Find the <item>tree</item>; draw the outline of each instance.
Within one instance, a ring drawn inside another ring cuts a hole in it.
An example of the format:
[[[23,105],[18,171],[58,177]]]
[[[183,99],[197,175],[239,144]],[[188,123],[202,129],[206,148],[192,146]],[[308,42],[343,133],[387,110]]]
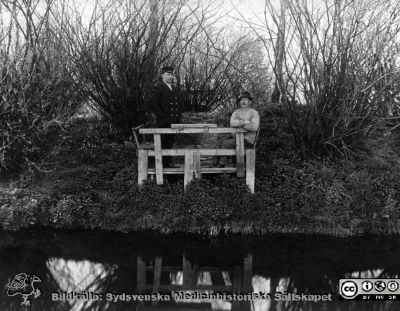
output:
[[[146,120],[145,100],[153,85],[160,76],[159,69],[167,63],[174,65],[179,55],[185,53],[187,47],[201,31],[207,20],[206,10],[200,9],[200,4],[193,8],[186,1],[154,0],[150,2],[144,1],[121,1],[116,4],[110,2],[102,7],[96,6],[86,28],[82,23],[76,23],[76,19],[71,17],[61,21],[64,32],[65,44],[69,46],[70,56],[76,69],[77,79],[81,81],[91,100],[91,104],[105,119],[109,120],[129,135],[132,127],[142,123]]]
[[[278,32],[278,36],[276,42],[276,48],[274,49],[275,55],[275,62],[274,69],[276,80],[274,84],[274,88],[271,97],[271,103],[278,103],[280,100],[281,91],[279,90],[279,86],[283,84],[283,66],[285,50],[285,42],[286,22],[286,18],[287,0],[281,0],[281,7],[279,19]],[[274,12],[271,8],[269,12]],[[266,5],[269,3],[266,1]],[[285,97],[285,94],[282,95]]]
[[[322,155],[338,155],[346,157],[352,153],[370,137],[379,138],[382,133],[379,128],[387,118],[394,118],[389,114],[397,110],[396,99],[400,91],[399,84],[400,79],[398,64],[400,6],[392,1],[352,1],[348,0],[334,1],[326,0],[322,2],[294,1],[286,2],[286,22],[279,22],[276,6],[266,1],[265,24],[260,26],[248,23],[254,32],[264,43],[270,62],[274,64],[283,63],[282,73],[275,69],[275,75],[281,95],[281,100],[287,111],[288,124],[298,147],[305,156]],[[269,45],[267,43],[283,37],[274,34],[285,34],[284,47],[279,44]],[[284,49],[283,59],[280,58]]]
[[[39,1],[16,0],[10,1],[2,0],[0,4],[3,16],[9,18],[9,25],[2,24],[1,32],[3,35],[0,42],[0,164],[0,170],[17,170],[26,165],[34,166],[40,168],[39,164],[47,155],[49,148],[46,138],[53,126],[62,124],[75,112],[84,99],[83,93],[76,86],[69,67],[69,63],[57,37],[53,36],[54,30],[50,22],[51,3],[49,1],[42,11],[38,10]]]

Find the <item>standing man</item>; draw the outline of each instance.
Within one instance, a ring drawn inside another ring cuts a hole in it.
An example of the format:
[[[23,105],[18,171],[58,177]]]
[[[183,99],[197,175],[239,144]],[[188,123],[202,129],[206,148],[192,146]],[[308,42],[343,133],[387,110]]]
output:
[[[166,66],[162,68],[162,81],[154,87],[150,95],[148,107],[151,118],[155,121],[156,126],[159,128],[170,128],[172,123],[179,123],[182,115],[182,107],[180,102],[177,88],[173,85],[174,77],[174,68],[170,66]],[[170,149],[174,143],[174,136],[171,134],[162,135],[162,148]],[[174,167],[171,157],[168,157],[164,166],[170,167]]]

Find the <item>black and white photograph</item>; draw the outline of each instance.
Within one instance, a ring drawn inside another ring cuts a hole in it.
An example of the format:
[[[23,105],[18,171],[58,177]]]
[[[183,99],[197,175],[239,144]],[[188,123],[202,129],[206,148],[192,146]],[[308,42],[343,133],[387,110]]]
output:
[[[397,0],[0,0],[0,311],[392,311],[400,310],[400,4]]]

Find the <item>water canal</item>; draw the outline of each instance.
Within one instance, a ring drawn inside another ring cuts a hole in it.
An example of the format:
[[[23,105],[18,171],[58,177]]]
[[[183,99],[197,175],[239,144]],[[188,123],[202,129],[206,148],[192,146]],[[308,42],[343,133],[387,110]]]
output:
[[[338,301],[338,279],[352,277],[397,278],[400,274],[400,239],[395,237],[379,237],[342,239],[338,238],[291,235],[271,235],[264,237],[248,237],[234,236],[213,238],[197,236],[179,235],[166,236],[148,232],[125,234],[84,231],[55,232],[43,230],[34,232],[0,233],[0,310],[33,310],[37,311],[58,310],[149,310],[159,311],[254,310],[265,311],[302,310],[306,311],[367,310],[400,310],[400,301]],[[21,273],[37,277],[36,282],[25,278],[25,294],[30,293],[33,287],[40,290],[40,294],[35,298],[33,294],[28,297],[31,302],[29,306],[21,306],[23,292],[10,292],[9,285],[23,282]],[[232,301],[230,294],[260,293],[270,294],[251,301]],[[309,298],[313,295],[324,295],[332,301],[317,302],[296,300],[296,296],[301,294]],[[219,293],[218,299],[208,299],[202,293]],[[144,294],[141,299],[150,301],[132,301],[140,299],[138,294]]]

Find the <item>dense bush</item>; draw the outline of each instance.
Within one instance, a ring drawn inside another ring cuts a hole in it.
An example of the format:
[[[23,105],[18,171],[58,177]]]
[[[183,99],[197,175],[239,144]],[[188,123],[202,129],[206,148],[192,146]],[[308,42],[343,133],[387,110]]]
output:
[[[100,204],[93,202],[91,198],[86,195],[64,195],[49,211],[50,221],[55,227],[60,228],[96,228],[100,226],[103,215],[103,211]]]
[[[31,166],[38,166],[40,161],[44,159],[51,146],[56,129],[73,114],[85,98],[79,88],[75,84],[60,55],[49,47],[46,52],[41,46],[36,50],[26,45],[23,50],[19,51],[14,55],[4,53],[0,53],[0,91],[2,95],[0,99],[0,113],[1,117],[0,124],[0,173],[6,170],[13,171],[19,171],[22,167]]]
[[[230,222],[234,220],[240,220],[246,213],[250,207],[246,205],[246,199],[248,196],[248,191],[243,181],[235,178],[230,178],[223,176],[211,182],[207,180],[202,180],[194,181],[188,188],[183,199],[183,206],[185,210],[190,216],[190,220],[193,225],[197,227],[225,227]]]
[[[137,187],[137,163],[135,163],[131,165],[123,168],[116,174],[115,175],[112,181],[112,188],[113,192],[117,193],[121,193],[123,194],[128,192],[135,187]]]
[[[84,120],[75,118],[70,121],[59,135],[59,139],[53,149],[46,168],[47,172],[39,174],[40,179],[45,181],[47,185],[47,191],[53,196],[58,198],[64,195],[77,195],[84,193],[101,198],[100,192],[121,187],[121,191],[129,187],[126,178],[136,179],[136,157],[134,147],[130,144],[125,144],[121,143],[120,133],[107,123],[100,120],[94,119]],[[33,182],[32,177],[28,174],[24,174],[20,176],[21,186],[28,186]]]
[[[284,228],[293,228],[297,231],[309,230],[317,232],[348,234],[396,232],[400,229],[397,220],[399,216],[398,210],[400,199],[399,195],[400,191],[399,173],[389,167],[382,167],[376,168],[375,164],[368,166],[353,166],[336,163],[302,162],[302,166],[296,162],[292,163],[288,160],[278,159],[267,165],[259,165],[257,169],[258,173],[258,189],[265,205],[265,218],[273,219]]]
[[[232,178],[222,177],[216,181],[202,180],[194,181],[184,193],[182,183],[167,184],[160,186],[150,182],[139,188],[134,184],[126,194],[116,198],[111,217],[120,224],[124,222],[128,227],[135,223],[140,228],[145,228],[149,225],[154,229],[169,232],[182,230],[183,228],[189,232],[206,232],[213,228],[222,228],[230,222],[242,218],[251,207],[244,206],[246,197],[250,196],[242,180]],[[108,226],[113,226],[118,229],[115,225],[108,222]]]
[[[7,190],[0,189],[0,229],[11,230],[15,230],[28,227],[37,224],[41,222],[40,204],[44,198],[43,195],[35,191],[29,191],[15,188],[11,188]]]
[[[166,233],[175,231],[212,234],[227,233],[303,232],[342,235],[369,233],[390,234],[400,231],[400,172],[389,165],[378,165],[373,162],[351,162],[304,160],[290,148],[291,137],[286,136],[285,124],[277,118],[276,122],[265,120],[264,127],[267,137],[260,137],[261,143],[258,148],[256,171],[256,194],[250,195],[243,179],[226,176],[206,176],[201,180],[194,180],[184,192],[181,176],[175,181],[168,177],[165,184],[161,186],[149,181],[139,188],[137,184],[137,167],[135,151],[130,144],[118,142],[119,133],[99,120],[74,120],[68,126],[68,131],[62,134],[53,153],[55,164],[37,180],[24,176],[23,181],[6,190],[2,190],[0,198],[0,223],[3,229],[16,229],[36,225],[52,226],[58,228],[101,228],[105,230],[126,231],[151,229]],[[279,144],[269,144],[275,136],[287,137]],[[25,187],[19,190],[16,185]]]
[[[65,126],[63,131],[59,137],[59,141],[55,145],[53,151],[53,158],[59,162],[64,166],[69,165],[78,165],[85,164],[98,166],[103,164],[118,163],[126,164],[127,157],[132,160],[135,154],[133,148],[128,148],[122,144],[123,140],[120,131],[116,129],[109,123],[98,119],[88,119],[72,118]]]
[[[0,219],[3,229],[17,229],[37,224],[59,228],[101,228],[105,230],[126,231],[151,229],[166,233],[175,231],[196,233],[217,234],[223,232],[259,233],[272,232],[298,232],[350,235],[367,233],[390,234],[397,233],[400,229],[400,182],[399,173],[382,167],[378,169],[373,166],[345,166],[334,163],[306,162],[297,163],[286,159],[281,159],[266,163],[261,163],[257,168],[257,191],[253,196],[248,192],[243,180],[226,176],[192,181],[184,193],[182,182],[157,185],[153,182],[148,182],[142,187],[137,187],[135,171],[127,167],[117,172],[112,180],[99,179],[97,185],[85,179],[85,174],[75,172],[69,176],[69,182],[65,179],[64,188],[54,185],[53,190],[46,195],[30,190],[12,190],[0,200]],[[74,181],[82,187],[72,187]]]

